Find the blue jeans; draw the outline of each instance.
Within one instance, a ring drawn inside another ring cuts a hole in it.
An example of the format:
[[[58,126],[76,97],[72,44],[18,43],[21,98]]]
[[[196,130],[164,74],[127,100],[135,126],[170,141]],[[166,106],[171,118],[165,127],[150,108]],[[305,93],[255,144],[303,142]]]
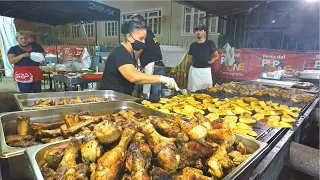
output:
[[[151,86],[150,99],[156,99],[161,97],[161,93],[164,88],[164,85],[160,83],[155,83],[157,84],[152,84]],[[165,75],[165,73],[163,69],[161,69],[155,68],[153,74],[154,75]]]
[[[39,82],[27,83],[23,83],[17,82],[19,89],[21,93],[37,93],[41,92],[41,81],[37,81]]]

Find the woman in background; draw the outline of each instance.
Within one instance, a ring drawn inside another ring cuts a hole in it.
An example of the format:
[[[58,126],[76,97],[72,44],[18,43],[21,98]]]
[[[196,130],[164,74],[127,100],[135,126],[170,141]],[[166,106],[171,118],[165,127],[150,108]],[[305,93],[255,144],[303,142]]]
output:
[[[133,93],[135,84],[146,84],[163,83],[169,88],[179,89],[174,79],[168,77],[156,75],[148,75],[137,71],[136,68],[137,62],[135,58],[134,51],[138,51],[146,47],[144,41],[146,37],[146,32],[145,27],[138,22],[133,21],[129,21],[122,24],[121,31],[125,37],[125,40],[119,46],[115,47],[109,55],[107,59],[105,64],[105,68],[101,85],[101,89],[106,90],[112,90],[130,95]]]
[[[17,32],[16,37],[16,39],[19,45],[11,47],[8,52],[8,59],[10,63],[14,65],[14,78],[18,85],[19,89],[21,93],[36,93],[41,92],[41,87],[42,73],[39,67],[40,65],[41,64],[30,59],[30,53],[33,52],[38,52],[43,54],[44,50],[41,48],[35,46],[31,46],[28,41],[30,35],[19,32]],[[41,61],[45,63],[45,60]]]

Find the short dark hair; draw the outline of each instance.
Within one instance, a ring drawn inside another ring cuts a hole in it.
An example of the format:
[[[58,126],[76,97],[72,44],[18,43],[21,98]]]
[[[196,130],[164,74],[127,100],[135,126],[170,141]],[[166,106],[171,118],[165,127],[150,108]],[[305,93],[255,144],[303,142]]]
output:
[[[143,16],[139,14],[134,14],[131,16],[131,20],[135,19],[136,17],[140,23],[143,22],[145,22],[145,20]]]
[[[132,33],[132,31],[137,30],[145,30],[145,27],[138,22],[134,21],[126,21],[128,22],[124,22],[121,26],[121,33],[125,35],[128,34]]]

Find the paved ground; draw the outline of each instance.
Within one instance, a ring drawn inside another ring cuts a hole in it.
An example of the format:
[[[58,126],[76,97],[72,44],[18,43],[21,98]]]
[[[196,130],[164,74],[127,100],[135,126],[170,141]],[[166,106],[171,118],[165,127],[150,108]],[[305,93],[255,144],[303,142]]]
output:
[[[4,93],[19,92],[19,90],[16,83],[13,79],[12,77],[2,77],[2,81],[0,81],[0,93]]]

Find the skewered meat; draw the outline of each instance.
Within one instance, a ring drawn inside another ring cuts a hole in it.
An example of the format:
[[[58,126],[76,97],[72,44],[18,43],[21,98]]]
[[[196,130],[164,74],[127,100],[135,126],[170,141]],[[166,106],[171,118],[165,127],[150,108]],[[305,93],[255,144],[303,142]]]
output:
[[[174,180],[214,180],[214,178],[205,176],[201,170],[195,168],[187,167],[183,169],[182,175],[179,176],[174,178]]]
[[[62,146],[53,147],[47,150],[44,154],[44,160],[47,164],[47,167],[54,169],[56,169],[61,161],[63,157],[65,149],[66,149],[66,145],[62,145]]]
[[[62,135],[61,130],[62,129],[54,129],[52,130],[38,130],[35,134],[35,138],[38,139],[39,139],[47,137],[53,138],[59,136],[61,136]]]
[[[169,171],[172,172],[176,172],[177,169],[180,162],[180,157],[178,153],[177,152],[177,148],[174,142],[176,140],[173,138],[168,138],[161,135],[157,132],[151,123],[147,123],[142,129],[142,133],[147,137],[148,143],[153,152],[156,156],[156,158],[158,162],[164,169]]]
[[[77,165],[76,160],[78,152],[80,148],[80,141],[76,139],[71,139],[68,144],[65,150],[64,155],[58,167],[55,175],[55,179],[61,179],[66,178],[66,179],[71,176],[74,176],[74,172]]]
[[[42,167],[41,170],[42,175],[44,179],[45,180],[53,180],[56,172],[52,169],[48,167]]]
[[[98,124],[94,127],[94,134],[101,143],[106,144],[110,144],[120,139],[122,130],[121,132],[120,126],[119,128],[116,124],[117,123],[115,123],[111,121],[104,121]]]
[[[19,116],[16,119],[17,125],[17,129],[18,135],[27,135],[29,127],[30,119],[30,117],[28,116],[21,116],[23,115]]]
[[[233,163],[227,155],[227,152],[225,148],[220,148],[222,147],[218,148],[216,152],[211,156],[207,162],[207,164],[209,167],[209,168],[208,172],[212,175],[216,177],[221,178],[225,175],[224,174],[223,168],[230,169],[228,168],[233,168],[234,164]]]
[[[155,116],[150,116],[149,118],[151,123],[158,132],[163,135],[168,137],[177,138],[177,140],[180,140],[184,142],[187,142],[189,139],[186,133],[181,130],[179,126],[168,118],[166,119]]]
[[[251,156],[251,154],[248,154],[244,155],[237,151],[230,151],[232,152],[228,153],[228,156],[231,157],[235,165],[239,165],[240,164]]]
[[[26,141],[34,140],[34,137],[31,135],[8,135],[10,136],[6,136],[6,143],[9,144],[13,142]]]
[[[159,167],[153,167],[150,172],[150,177],[151,175],[152,180],[166,180],[171,179],[171,177],[169,173],[170,172],[168,172],[165,170]]]
[[[89,179],[96,180],[101,180],[118,179],[122,167],[125,160],[127,151],[127,147],[132,139],[136,132],[137,131],[135,131],[131,129],[127,128],[123,131],[121,139],[119,143],[116,147],[105,153],[104,154],[103,156],[98,159],[97,163],[97,167],[95,171],[91,174],[91,178]]]
[[[128,148],[128,152],[126,162],[126,166],[127,170],[131,173],[131,179],[136,180],[149,180],[150,178],[148,175],[147,171],[151,165],[152,153],[149,147],[146,142],[145,137],[144,135],[140,133],[136,133],[135,137],[134,138]]]
[[[96,140],[94,136],[90,136],[92,137],[86,137],[85,139],[86,143],[85,141],[81,146],[81,150],[82,162],[87,163],[97,162],[95,161],[99,158],[100,158],[103,152],[102,146],[98,140]]]
[[[60,121],[56,121],[48,123],[34,122],[31,124],[30,129],[32,129],[34,131],[41,130],[54,129],[58,128],[66,122],[62,120]]]

